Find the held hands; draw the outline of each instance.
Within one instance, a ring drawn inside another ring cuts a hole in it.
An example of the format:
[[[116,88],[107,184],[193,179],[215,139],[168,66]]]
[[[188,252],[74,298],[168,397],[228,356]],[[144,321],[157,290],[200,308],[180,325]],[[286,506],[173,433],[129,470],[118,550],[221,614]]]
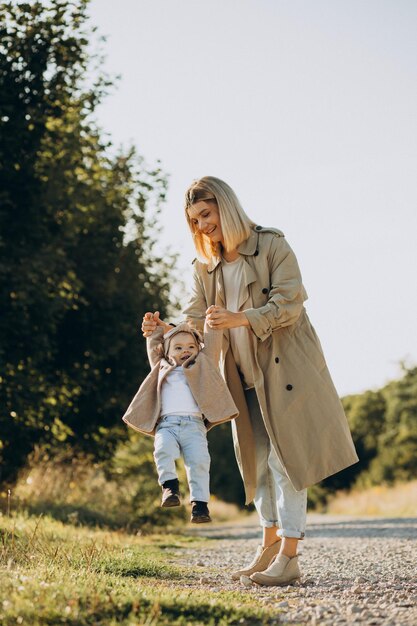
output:
[[[206,320],[209,327],[215,329],[226,329],[244,326],[249,327],[249,321],[243,312],[233,312],[216,305],[211,305],[206,312]],[[144,337],[149,337],[155,330],[157,326],[164,326],[164,333],[168,332],[172,327],[159,318],[159,310],[155,312],[146,312],[143,318],[141,329]]]
[[[169,331],[172,327],[170,325],[162,321],[159,317],[160,314],[158,310],[154,313],[150,312],[146,312],[143,318],[141,329],[144,337],[149,337],[155,330],[157,326],[164,326],[164,333]]]
[[[244,326],[249,326],[249,321],[243,312],[233,312],[216,305],[211,305],[206,312],[206,320],[209,327],[215,329],[226,329]]]

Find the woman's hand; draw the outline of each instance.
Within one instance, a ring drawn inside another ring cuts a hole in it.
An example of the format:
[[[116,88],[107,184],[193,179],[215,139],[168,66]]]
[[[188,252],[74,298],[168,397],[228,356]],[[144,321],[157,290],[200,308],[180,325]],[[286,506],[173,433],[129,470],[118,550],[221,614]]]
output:
[[[144,337],[150,336],[155,330],[157,326],[164,326],[164,333],[168,332],[172,327],[168,324],[163,321],[159,318],[160,313],[157,311],[153,313],[147,311],[143,317],[141,328]]]
[[[216,329],[225,329],[243,326],[249,327],[249,321],[243,312],[232,312],[226,309],[216,305],[211,305],[206,312],[206,320],[209,327]]]

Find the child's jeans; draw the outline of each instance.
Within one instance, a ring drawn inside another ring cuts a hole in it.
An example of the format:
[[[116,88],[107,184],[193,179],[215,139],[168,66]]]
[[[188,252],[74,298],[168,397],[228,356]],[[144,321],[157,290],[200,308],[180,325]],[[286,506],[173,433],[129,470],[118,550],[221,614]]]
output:
[[[190,502],[195,501],[209,502],[209,476],[210,462],[205,425],[201,417],[191,416],[168,415],[163,417],[158,424],[155,432],[154,457],[158,474],[158,480],[161,485],[168,480],[177,479],[175,460],[182,455],[186,471],[190,492]]]
[[[255,389],[249,389],[245,393],[255,440],[257,476],[257,484],[254,501],[255,506],[259,516],[262,527],[268,527],[279,526],[278,536],[297,538],[303,538],[305,533],[307,505],[307,489],[296,491],[289,480],[275,451],[266,430],[261,413]]]

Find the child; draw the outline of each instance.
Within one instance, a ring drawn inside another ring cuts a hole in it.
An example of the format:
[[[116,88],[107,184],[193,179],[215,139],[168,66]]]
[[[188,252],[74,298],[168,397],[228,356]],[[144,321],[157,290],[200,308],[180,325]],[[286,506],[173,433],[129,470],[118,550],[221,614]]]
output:
[[[203,347],[201,334],[186,323],[182,323],[163,335],[163,327],[159,325],[147,339],[147,348],[151,371],[140,387],[122,419],[135,430],[155,436],[154,454],[158,475],[158,481],[162,488],[162,507],[179,506],[179,486],[175,464],[176,458],[183,457],[189,486],[192,508],[191,523],[211,522],[207,504],[209,499],[209,472],[210,460],[207,443],[206,432],[216,424],[230,420],[238,416],[238,411],[224,380],[217,369],[222,341],[223,331],[211,329],[205,324]]]

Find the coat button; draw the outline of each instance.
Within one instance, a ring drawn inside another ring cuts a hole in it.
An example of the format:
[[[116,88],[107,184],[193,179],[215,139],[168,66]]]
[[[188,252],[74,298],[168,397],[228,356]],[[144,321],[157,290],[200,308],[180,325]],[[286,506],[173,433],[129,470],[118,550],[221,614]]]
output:
[[[293,389],[293,386],[290,384],[289,383],[286,387],[287,390],[289,391]]]
[[[275,362],[278,363],[279,363],[279,357],[275,357]]]
[[[262,291],[263,294],[267,294],[268,293],[268,289],[267,288],[263,288]]]
[[[256,231],[259,231],[263,228],[259,225],[257,225],[255,228]]]
[[[254,256],[258,256],[259,255],[259,251],[257,250],[255,250],[254,255]]]

